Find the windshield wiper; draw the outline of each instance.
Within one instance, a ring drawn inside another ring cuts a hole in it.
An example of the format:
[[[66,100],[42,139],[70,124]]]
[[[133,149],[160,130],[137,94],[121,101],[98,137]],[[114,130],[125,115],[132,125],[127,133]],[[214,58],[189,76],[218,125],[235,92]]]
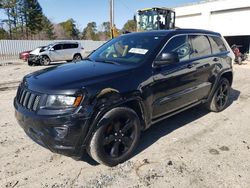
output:
[[[86,58],[83,58],[83,60],[85,60],[94,61],[88,57],[84,57]]]
[[[94,61],[97,62],[98,62],[111,64],[120,65],[116,62],[111,60],[103,60],[99,59],[101,60],[98,59]]]

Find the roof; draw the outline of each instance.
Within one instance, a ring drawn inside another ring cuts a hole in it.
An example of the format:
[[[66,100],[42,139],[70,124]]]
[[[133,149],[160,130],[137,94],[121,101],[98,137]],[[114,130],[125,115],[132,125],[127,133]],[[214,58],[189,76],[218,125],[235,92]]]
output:
[[[149,35],[162,36],[166,36],[170,34],[181,34],[185,33],[189,34],[190,33],[203,34],[207,34],[221,36],[219,33],[207,30],[198,29],[186,28],[184,29],[179,29],[163,30],[157,30],[147,31],[141,32],[129,33],[129,35]]]
[[[67,43],[72,44],[79,44],[79,42],[73,41],[62,41],[60,42],[55,42],[52,44],[63,44]]]
[[[153,7],[149,8],[139,9],[138,12],[140,11],[144,12],[142,11],[147,11],[155,9],[160,9],[173,11],[173,9],[172,8],[162,7]]]

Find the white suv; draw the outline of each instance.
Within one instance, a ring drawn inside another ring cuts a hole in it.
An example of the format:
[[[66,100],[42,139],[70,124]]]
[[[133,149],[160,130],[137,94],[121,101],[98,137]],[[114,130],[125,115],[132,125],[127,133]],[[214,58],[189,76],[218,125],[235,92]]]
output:
[[[48,65],[52,62],[61,61],[68,61],[66,62],[75,61],[80,61],[84,56],[84,48],[82,48],[80,43],[76,42],[58,42],[49,45],[40,50],[39,53],[31,55],[28,60],[28,64],[31,65],[35,64]]]

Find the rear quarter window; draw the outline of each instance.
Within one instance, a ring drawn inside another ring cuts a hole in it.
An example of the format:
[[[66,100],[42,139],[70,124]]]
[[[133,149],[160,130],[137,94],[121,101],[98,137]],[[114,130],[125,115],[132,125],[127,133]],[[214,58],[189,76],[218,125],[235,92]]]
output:
[[[220,37],[213,36],[209,36],[209,38],[212,49],[213,54],[219,53],[227,51],[227,49],[224,43]]]

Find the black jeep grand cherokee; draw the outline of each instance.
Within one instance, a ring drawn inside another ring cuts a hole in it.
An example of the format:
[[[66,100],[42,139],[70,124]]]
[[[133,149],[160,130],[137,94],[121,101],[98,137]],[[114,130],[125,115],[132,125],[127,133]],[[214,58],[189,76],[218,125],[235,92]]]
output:
[[[212,111],[219,112],[226,108],[233,78],[232,71],[232,61],[231,52],[220,34],[208,31],[189,29],[179,29],[177,30],[144,32],[127,34],[114,39],[106,43],[91,54],[83,61],[45,69],[25,76],[18,89],[14,102],[16,118],[28,136],[41,145],[55,152],[74,157],[81,157],[85,151],[95,160],[106,165],[113,166],[128,159],[138,143],[141,131],[146,129],[156,122],[203,102]]]

